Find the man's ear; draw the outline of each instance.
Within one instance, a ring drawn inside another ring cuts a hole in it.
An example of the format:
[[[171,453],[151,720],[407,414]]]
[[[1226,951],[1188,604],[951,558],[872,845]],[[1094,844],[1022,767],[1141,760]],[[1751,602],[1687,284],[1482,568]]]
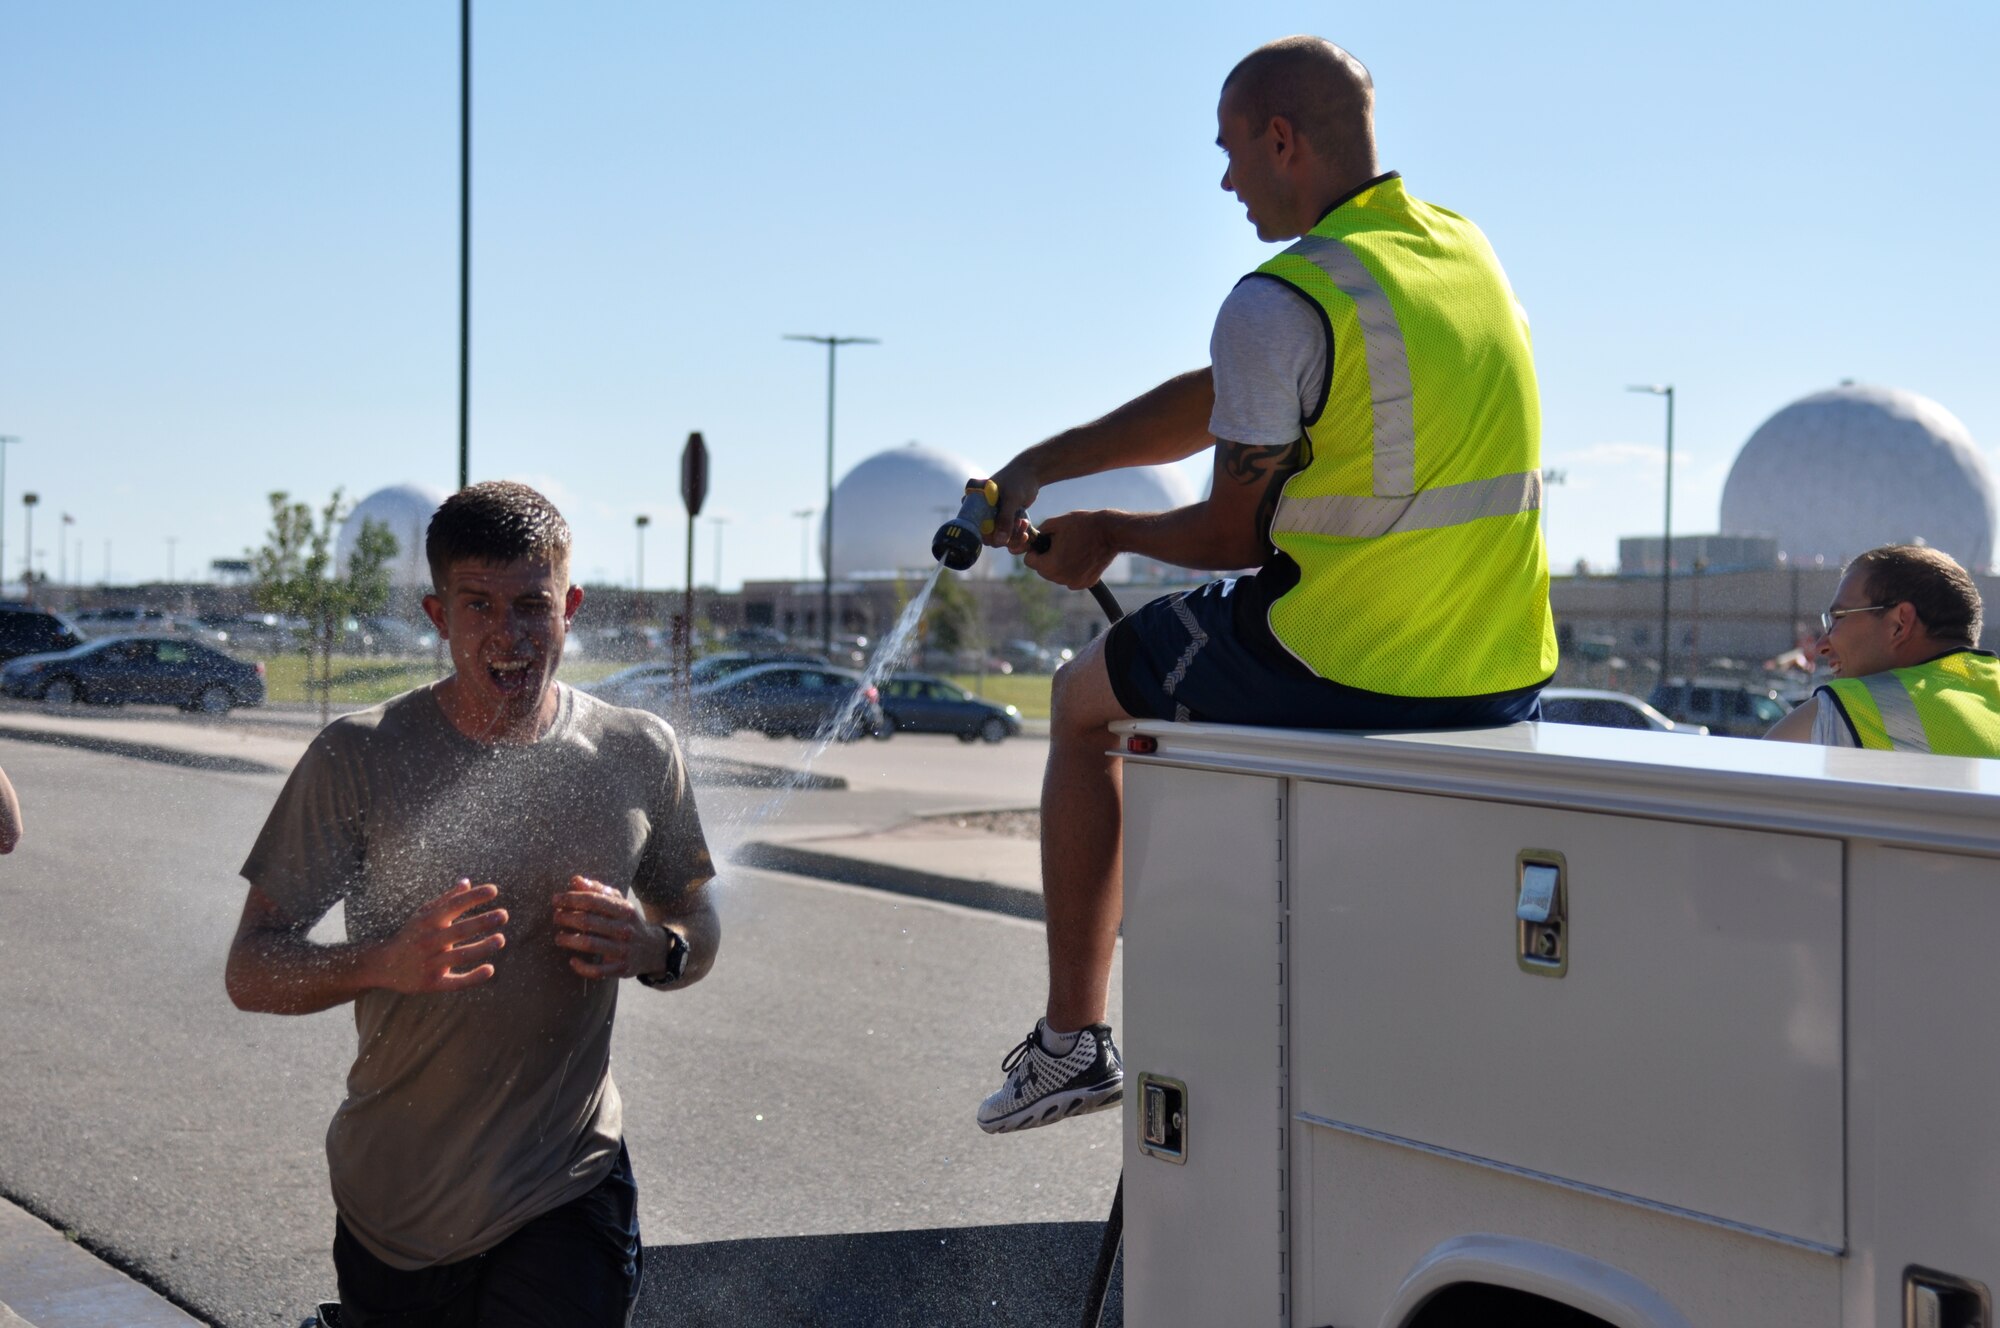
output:
[[[574,621],[576,615],[584,600],[584,590],[581,586],[571,585],[565,595],[564,616],[566,626]]]
[[[425,613],[436,629],[440,640],[449,640],[444,604],[436,594],[426,594],[421,601]]]
[[[1915,638],[1921,632],[1921,623],[1912,604],[1906,601],[1896,605],[1888,611],[1893,624],[1893,639],[1895,644],[1900,645]]]

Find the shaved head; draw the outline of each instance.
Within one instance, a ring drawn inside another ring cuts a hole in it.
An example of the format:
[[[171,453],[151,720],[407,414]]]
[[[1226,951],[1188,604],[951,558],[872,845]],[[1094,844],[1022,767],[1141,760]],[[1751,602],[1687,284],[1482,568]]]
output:
[[[1302,35],[1283,38],[1266,44],[1241,60],[1226,78],[1221,92],[1248,121],[1254,138],[1262,135],[1274,118],[1284,118],[1315,153],[1341,174],[1360,182],[1377,174],[1372,121],[1373,83],[1365,66],[1342,48],[1322,38]]]

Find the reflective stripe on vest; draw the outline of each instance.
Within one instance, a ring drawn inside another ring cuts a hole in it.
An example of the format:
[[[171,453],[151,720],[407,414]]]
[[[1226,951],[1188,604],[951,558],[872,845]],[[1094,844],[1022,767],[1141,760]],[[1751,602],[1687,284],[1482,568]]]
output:
[[[1861,681],[1881,718],[1884,735],[1891,749],[1930,752],[1931,747],[1913,698],[1896,673],[1892,671],[1866,676]]]
[[[1281,499],[1278,519],[1285,531],[1352,538],[1373,538],[1395,532],[1446,528],[1485,518],[1539,510],[1542,502],[1542,477],[1536,472],[1526,472],[1429,489],[1404,497],[1367,497],[1338,495]]]
[[[1373,275],[1339,239],[1308,235],[1286,252],[1314,263],[1355,305],[1369,381],[1373,442],[1373,497],[1338,495],[1311,497],[1281,496],[1273,524],[1279,530],[1347,538],[1374,538],[1397,531],[1439,529],[1489,517],[1539,510],[1542,503],[1542,477],[1535,471],[1416,491],[1416,445],[1412,391],[1406,343],[1390,300]]]
[[[1373,420],[1374,476],[1372,491],[1378,497],[1404,497],[1416,492],[1416,446],[1412,391],[1407,349],[1399,321],[1384,290],[1357,257],[1338,239],[1307,235],[1287,251],[1309,261],[1326,273],[1335,286],[1353,300],[1364,342]]]

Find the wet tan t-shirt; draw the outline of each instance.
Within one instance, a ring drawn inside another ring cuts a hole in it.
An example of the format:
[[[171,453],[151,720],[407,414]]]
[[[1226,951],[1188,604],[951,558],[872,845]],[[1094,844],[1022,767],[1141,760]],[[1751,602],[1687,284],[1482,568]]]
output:
[[[333,1195],[344,1223],[374,1255],[397,1268],[414,1269],[470,1257],[496,1244],[531,1219],[590,1190],[610,1171],[622,1138],[620,1101],[608,1068],[618,981],[578,977],[553,939],[552,900],[579,874],[659,905],[671,905],[714,874],[673,730],[654,715],[611,706],[563,685],[557,719],[547,734],[531,745],[487,746],[461,735],[425,687],[334,722],[317,737],[288,780],[241,872],[295,922],[307,926],[344,900],[347,934],[356,941],[386,938],[461,877],[496,884],[510,918],[492,981],[460,992],[409,996],[375,988],[355,1001],[359,1051],[326,1139]]]

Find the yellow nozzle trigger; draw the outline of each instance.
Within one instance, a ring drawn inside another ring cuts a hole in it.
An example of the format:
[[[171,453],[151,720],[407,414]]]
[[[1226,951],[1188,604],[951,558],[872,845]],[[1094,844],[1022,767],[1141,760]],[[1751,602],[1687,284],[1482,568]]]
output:
[[[989,479],[981,486],[967,485],[968,492],[982,491],[987,507],[996,509],[999,495],[997,483]],[[996,518],[989,517],[980,522],[981,535],[990,535],[995,528]]]

